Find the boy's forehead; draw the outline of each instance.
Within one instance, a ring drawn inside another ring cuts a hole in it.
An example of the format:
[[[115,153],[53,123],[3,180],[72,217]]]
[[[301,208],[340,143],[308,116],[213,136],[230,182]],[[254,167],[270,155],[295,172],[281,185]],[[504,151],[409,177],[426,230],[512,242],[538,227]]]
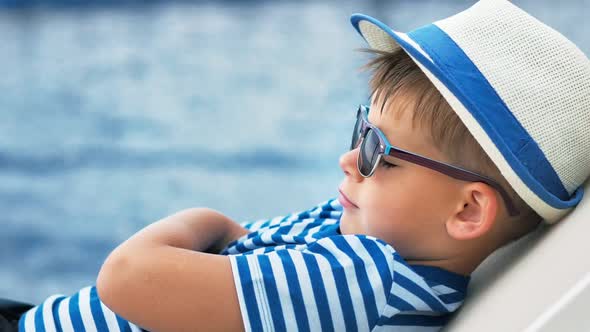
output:
[[[414,111],[417,104],[416,96],[411,93],[394,93],[387,97],[382,96],[385,94],[378,94],[372,98],[369,115],[369,119],[371,122],[376,121],[401,125],[408,125],[414,129]]]
[[[421,153],[432,157],[432,150],[435,146],[430,135],[428,130],[414,119],[414,110],[417,104],[416,99],[407,94],[402,94],[390,97],[384,104],[381,100],[375,99],[372,100],[368,117],[370,122],[381,130],[385,135],[391,144],[402,149],[417,153]]]
[[[371,96],[371,109],[369,113],[369,121],[381,129],[391,144],[405,150],[423,155],[439,161],[450,162],[449,156],[446,152],[448,148],[448,140],[443,132],[447,132],[448,125],[452,125],[451,116],[447,113],[453,111],[445,102],[433,86],[431,90],[426,87],[412,84],[404,84],[391,89],[391,87],[383,87],[374,90]]]

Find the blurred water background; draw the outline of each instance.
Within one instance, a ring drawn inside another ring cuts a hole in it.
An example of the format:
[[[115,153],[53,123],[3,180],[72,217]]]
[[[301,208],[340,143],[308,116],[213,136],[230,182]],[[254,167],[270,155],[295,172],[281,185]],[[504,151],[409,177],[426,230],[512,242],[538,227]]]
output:
[[[363,12],[405,31],[463,10],[476,1],[443,0],[367,1],[222,1],[199,2],[88,1],[0,1],[0,296],[37,303],[53,293],[69,294],[93,282],[102,262],[114,247],[146,225],[179,210],[195,206],[210,206],[239,221],[269,217],[300,210],[334,196],[342,176],[337,157],[347,149],[356,105],[367,101],[366,75],[358,71],[367,56],[353,50],[365,45],[349,23],[350,13]],[[518,0],[513,2],[556,28],[590,54],[590,0]]]

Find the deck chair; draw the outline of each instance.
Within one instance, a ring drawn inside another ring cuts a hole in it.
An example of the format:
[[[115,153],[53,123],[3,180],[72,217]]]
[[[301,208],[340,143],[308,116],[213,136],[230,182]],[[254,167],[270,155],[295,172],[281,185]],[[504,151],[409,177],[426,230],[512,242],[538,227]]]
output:
[[[576,209],[555,225],[542,227],[523,238],[499,250],[488,258],[474,271],[466,300],[462,308],[457,312],[443,331],[448,332],[524,331],[528,332],[571,331],[590,331],[590,313],[587,312],[590,307],[590,259],[585,255],[590,253],[590,179],[585,184],[585,196]]]
[[[29,309],[33,307],[31,304],[0,298],[0,332],[7,332],[18,331],[18,321],[21,315]]]

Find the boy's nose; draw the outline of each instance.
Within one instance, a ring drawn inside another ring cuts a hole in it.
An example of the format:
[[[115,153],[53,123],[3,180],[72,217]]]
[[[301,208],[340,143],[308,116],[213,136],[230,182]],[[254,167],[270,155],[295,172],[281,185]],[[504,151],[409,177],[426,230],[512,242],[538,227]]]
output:
[[[360,150],[358,147],[345,153],[340,156],[339,161],[340,166],[346,176],[350,176],[354,181],[359,182],[363,179],[362,175],[358,172],[357,163],[358,154]]]

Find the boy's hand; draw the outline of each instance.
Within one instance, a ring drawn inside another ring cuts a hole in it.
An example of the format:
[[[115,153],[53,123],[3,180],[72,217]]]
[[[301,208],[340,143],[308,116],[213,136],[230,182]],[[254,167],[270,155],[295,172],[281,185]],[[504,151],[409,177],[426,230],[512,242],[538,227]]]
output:
[[[226,228],[225,232],[225,236],[221,238],[217,241],[211,246],[205,250],[205,252],[215,254],[219,254],[223,249],[227,247],[227,245],[236,240],[249,233],[249,231],[237,223],[229,219],[230,222]]]
[[[208,208],[190,208],[176,213],[161,220],[155,222],[149,225],[131,237],[115,250],[116,251],[130,245],[139,246],[165,245],[195,251],[214,253],[219,253],[227,244],[243,235],[248,233],[248,231],[231,219],[219,212]]]

